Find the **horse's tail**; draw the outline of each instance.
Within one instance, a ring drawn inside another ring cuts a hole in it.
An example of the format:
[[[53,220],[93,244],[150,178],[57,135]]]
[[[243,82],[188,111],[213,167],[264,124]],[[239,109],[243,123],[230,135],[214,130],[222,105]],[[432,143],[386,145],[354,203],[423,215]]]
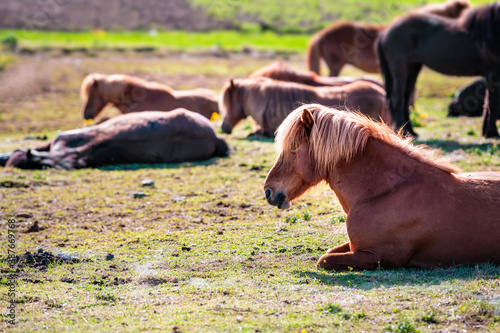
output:
[[[220,138],[216,137],[216,148],[214,153],[213,156],[220,157],[224,157],[229,155],[229,147],[226,142],[226,141]]]
[[[10,153],[8,153],[0,154],[0,166],[4,167],[6,164],[12,153],[11,151]]]
[[[382,76],[385,82],[386,100],[382,114],[382,117],[387,124],[391,123],[391,125],[395,125],[395,120],[390,109],[390,97],[391,95],[393,82],[392,77],[388,63],[383,50],[382,44],[382,40],[385,35],[381,34],[378,39],[376,43],[377,52],[379,60],[379,64]]]
[[[321,40],[320,36],[317,34],[310,39],[306,53],[306,62],[307,70],[311,71],[319,75],[320,75],[320,46]]]

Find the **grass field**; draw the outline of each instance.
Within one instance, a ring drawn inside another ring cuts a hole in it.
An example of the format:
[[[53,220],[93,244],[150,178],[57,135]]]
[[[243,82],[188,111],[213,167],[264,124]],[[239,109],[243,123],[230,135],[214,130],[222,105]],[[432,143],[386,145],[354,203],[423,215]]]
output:
[[[399,1],[386,1],[382,0],[368,1],[350,1],[346,0],[338,1],[316,0],[280,0],[276,1],[254,0],[218,0],[214,1],[206,0],[188,0],[194,5],[205,8],[208,13],[215,17],[236,23],[240,23],[242,29],[254,29],[259,28],[247,22],[257,21],[278,32],[287,33],[292,32],[297,33],[309,33],[320,29],[334,21],[343,20],[349,20],[360,21],[372,24],[387,24],[394,18],[411,9],[416,8],[432,1],[409,0]],[[490,2],[485,0],[471,1],[475,6]]]
[[[238,126],[234,134],[225,137],[233,150],[230,157],[199,163],[123,166],[67,172],[55,170],[27,171],[12,169],[0,169],[0,245],[4,258],[8,250],[7,218],[16,220],[16,253],[35,252],[40,248],[66,258],[92,259],[92,262],[30,266],[20,269],[15,297],[17,316],[17,326],[10,326],[4,317],[0,330],[14,332],[42,331],[71,332],[169,331],[176,332],[381,332],[456,332],[460,331],[495,332],[500,330],[500,268],[488,264],[427,270],[407,269],[366,272],[329,272],[315,269],[315,261],[328,248],[346,241],[344,215],[333,192],[323,184],[306,195],[284,213],[268,205],[263,198],[263,181],[275,158],[272,140],[247,140],[251,125],[248,121]],[[242,77],[271,61],[238,53],[224,58],[182,53],[166,54],[126,52],[98,52],[92,56],[77,52],[70,55],[38,53],[34,56],[14,56],[0,75],[0,153],[23,147],[34,147],[43,142],[32,139],[42,135],[55,136],[59,131],[82,126],[78,88],[85,74],[95,71],[107,73],[120,72],[165,82],[177,89],[207,87],[216,91],[231,77]],[[463,170],[500,170],[499,141],[480,138],[480,119],[446,118],[445,111],[452,92],[471,79],[447,77],[425,70],[419,81],[417,101],[420,141],[439,148]],[[8,300],[8,264],[1,261],[0,297],[3,314]],[[304,57],[298,53],[287,60],[294,66],[303,67]],[[37,232],[25,232],[36,220],[42,229]],[[141,180],[153,179],[154,187],[141,187]],[[359,75],[363,73],[349,67],[344,74]],[[143,191],[147,197],[134,200],[133,193]],[[104,115],[116,116],[116,110],[109,108]],[[110,252],[115,257],[111,260],[104,259]]]
[[[214,48],[222,50],[240,50],[246,47],[276,51],[291,52],[300,52],[305,49],[309,36],[292,34],[279,35],[273,32],[249,32],[227,31],[200,32],[166,31],[140,32],[108,32],[99,30],[87,32],[64,32],[9,30],[0,30],[0,41],[9,36],[16,36],[21,48],[40,50],[57,49],[74,50],[83,48],[90,51],[94,50],[127,49],[149,49],[196,50]]]

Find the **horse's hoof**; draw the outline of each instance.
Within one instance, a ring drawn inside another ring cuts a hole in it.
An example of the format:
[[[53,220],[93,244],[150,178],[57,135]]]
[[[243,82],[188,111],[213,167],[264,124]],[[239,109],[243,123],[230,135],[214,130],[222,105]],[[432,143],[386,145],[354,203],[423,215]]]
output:
[[[325,254],[321,256],[317,262],[316,265],[318,268],[322,268],[330,270],[331,268],[328,267],[326,258],[328,257],[328,254]]]
[[[486,138],[498,138],[500,137],[500,133],[499,135],[498,131],[493,131],[484,133],[483,132],[483,136]]]

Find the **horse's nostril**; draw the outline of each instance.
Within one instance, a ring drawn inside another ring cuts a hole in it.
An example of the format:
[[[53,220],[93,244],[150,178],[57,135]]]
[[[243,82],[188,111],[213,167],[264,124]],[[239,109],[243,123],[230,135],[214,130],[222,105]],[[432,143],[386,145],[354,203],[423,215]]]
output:
[[[272,190],[268,188],[268,189],[265,190],[265,196],[266,200],[269,200],[271,198],[272,194]]]

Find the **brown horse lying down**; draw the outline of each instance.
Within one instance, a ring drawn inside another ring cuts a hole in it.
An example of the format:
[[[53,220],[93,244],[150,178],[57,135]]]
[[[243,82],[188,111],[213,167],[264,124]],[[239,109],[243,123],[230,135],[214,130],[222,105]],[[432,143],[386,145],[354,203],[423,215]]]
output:
[[[320,58],[323,58],[329,68],[329,76],[338,76],[341,70],[345,64],[350,64],[367,72],[374,73],[380,73],[378,57],[375,48],[375,43],[380,33],[388,26],[384,25],[369,25],[356,22],[345,21],[332,24],[317,33],[310,39],[306,53],[306,63],[307,69],[320,75]],[[428,13],[450,18],[458,18],[463,11],[471,6],[468,0],[451,0],[441,4],[431,4],[415,10],[411,12]]]
[[[184,109],[177,109],[170,112],[149,111],[118,116],[96,126],[67,131],[54,138],[45,146],[32,150],[19,150],[12,152],[5,165],[26,169],[38,169],[46,167],[51,167],[68,170],[89,167],[96,167],[114,164],[139,163],[171,163],[203,160],[216,156],[223,156],[228,154],[228,147],[224,140],[216,137],[213,126],[210,121],[198,114]]]
[[[329,250],[319,260],[317,265],[332,270],[391,268],[411,266],[426,268],[458,264],[474,264],[490,261],[500,265],[500,206],[497,201],[500,196],[500,173],[460,173],[454,168],[441,161],[429,149],[416,147],[397,136],[386,125],[375,122],[360,114],[343,112],[318,105],[306,105],[292,112],[278,129],[276,143],[279,154],[278,160],[270,171],[265,182],[265,195],[268,202],[281,209],[289,208],[291,201],[299,197],[309,188],[324,180],[328,183],[337,196],[347,216],[346,225],[349,242]]]
[[[209,89],[198,89],[182,91],[176,91],[163,84],[147,81],[127,75],[107,75],[94,73],[87,76],[82,83],[81,88],[81,96],[85,103],[83,110],[83,115],[85,119],[92,119],[96,117],[108,103],[112,104],[123,114],[150,110],[169,111],[179,108],[184,108],[199,113],[208,119],[210,119],[213,113],[219,114],[218,105],[218,95]]]
[[[358,81],[364,81],[373,83],[383,88],[384,88],[384,82],[377,78],[372,76],[364,76],[359,78],[347,77],[323,77],[311,71],[298,70],[286,65],[279,61],[277,61],[256,71],[249,76],[249,78],[266,77],[280,81],[294,82],[314,86],[339,86]]]
[[[357,110],[377,120],[381,118],[387,123],[392,123],[385,100],[385,91],[380,87],[369,82],[359,81],[341,86],[327,87],[314,87],[297,83],[277,81],[263,77],[252,79],[242,79],[230,80],[222,89],[219,107],[223,116],[222,132],[230,134],[239,121],[251,116],[261,128],[261,135],[272,137],[277,128],[293,109],[304,103],[318,103],[350,110]]]

